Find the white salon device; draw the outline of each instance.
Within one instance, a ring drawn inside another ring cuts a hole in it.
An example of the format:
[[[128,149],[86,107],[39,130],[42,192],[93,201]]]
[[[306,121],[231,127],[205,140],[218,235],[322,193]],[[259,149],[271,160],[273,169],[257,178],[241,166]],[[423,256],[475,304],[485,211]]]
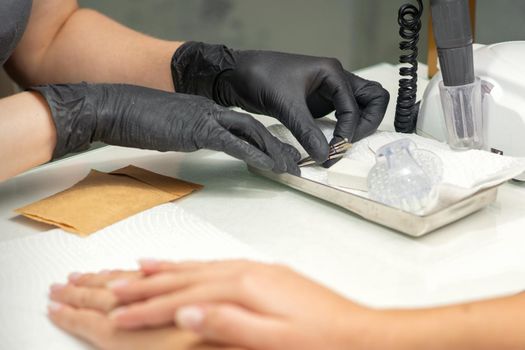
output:
[[[406,133],[416,132],[421,135],[446,142],[454,150],[482,149],[507,156],[525,157],[525,41],[501,43],[487,46],[473,45],[473,39],[469,6],[467,0],[430,0],[434,36],[436,43],[441,72],[432,79],[425,92],[422,101],[416,101],[419,33],[422,26],[423,0],[417,0],[417,6],[407,3],[400,8],[398,19],[402,40],[400,47],[403,53],[399,61],[404,64],[400,70],[400,78],[394,126],[397,132]],[[515,179],[525,181],[525,173]]]
[[[484,149],[496,153],[516,157],[525,157],[525,40],[516,42],[508,42],[485,46],[481,45],[474,45],[474,63],[475,75],[482,80],[482,105]],[[443,141],[447,141],[447,131],[440,93],[441,72],[430,81],[421,102],[416,131],[421,135]],[[525,181],[525,173],[515,179]]]

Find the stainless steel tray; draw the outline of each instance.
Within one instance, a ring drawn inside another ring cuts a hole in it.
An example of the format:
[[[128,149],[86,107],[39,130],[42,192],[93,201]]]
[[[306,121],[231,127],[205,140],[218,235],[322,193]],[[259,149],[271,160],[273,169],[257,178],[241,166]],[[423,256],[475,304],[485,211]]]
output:
[[[437,229],[461,219],[487,206],[497,199],[497,186],[481,191],[461,201],[455,203],[443,209],[425,216],[420,216],[396,209],[354,194],[307,179],[286,174],[277,174],[249,167],[251,172],[270,179],[305,193],[339,206],[370,221],[414,237],[421,237]]]

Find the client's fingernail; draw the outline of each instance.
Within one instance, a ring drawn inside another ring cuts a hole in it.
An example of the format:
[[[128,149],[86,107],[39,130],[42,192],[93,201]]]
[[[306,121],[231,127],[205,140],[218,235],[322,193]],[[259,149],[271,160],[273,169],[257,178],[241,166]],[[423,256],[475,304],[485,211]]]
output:
[[[75,282],[79,280],[82,275],[83,274],[76,272],[72,272],[74,273],[69,274],[68,279],[71,282]]]
[[[140,258],[139,263],[142,268],[151,268],[156,267],[159,263],[161,261],[154,259],[141,259]]]
[[[53,313],[59,311],[63,306],[64,305],[59,303],[52,301],[48,304],[48,311],[49,313]]]
[[[175,317],[175,321],[177,326],[184,329],[197,330],[202,324],[204,320],[204,312],[202,308],[190,306],[188,307],[184,307],[177,310]]]
[[[63,284],[55,283],[50,286],[50,291],[52,292],[56,292],[64,288],[66,286]]]
[[[126,312],[127,309],[124,307],[114,309],[111,313],[110,311],[109,316],[108,314],[109,319],[114,320],[116,319]]]
[[[106,285],[107,287],[112,290],[121,288],[125,286],[129,285],[129,280],[123,279],[118,279],[108,282]]]
[[[108,275],[112,273],[112,271],[108,269],[104,269],[100,271],[99,274],[102,275]]]

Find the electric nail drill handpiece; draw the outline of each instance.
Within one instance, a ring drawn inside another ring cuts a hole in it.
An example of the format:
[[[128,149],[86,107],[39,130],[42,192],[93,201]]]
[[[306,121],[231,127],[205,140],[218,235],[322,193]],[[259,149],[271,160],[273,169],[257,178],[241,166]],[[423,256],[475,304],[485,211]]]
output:
[[[468,1],[466,0],[431,0],[431,8],[433,28],[443,80],[445,86],[458,86],[470,84],[475,81],[473,58],[473,39]]]

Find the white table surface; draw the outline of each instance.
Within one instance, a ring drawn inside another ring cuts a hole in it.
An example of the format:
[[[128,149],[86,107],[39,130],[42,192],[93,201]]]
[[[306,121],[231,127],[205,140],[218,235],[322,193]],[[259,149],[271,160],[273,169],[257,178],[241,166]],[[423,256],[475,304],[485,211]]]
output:
[[[249,173],[243,163],[220,153],[203,151],[190,154],[178,153],[164,153],[115,147],[106,147],[40,167],[0,184],[0,242],[45,233],[51,227],[30,221],[15,214],[14,209],[68,188],[86,176],[90,169],[109,171],[131,164],[167,175],[203,184],[203,190],[179,201],[178,205],[259,251],[287,263],[348,296],[367,304],[377,306],[421,306],[475,299],[515,292],[525,288],[525,185],[510,183],[501,187],[497,202],[483,210],[420,239],[413,239],[366,221],[342,209]],[[380,81],[395,97],[397,86],[397,73],[395,67],[383,64],[358,72],[364,77]],[[391,128],[395,98],[392,99],[382,130]],[[262,118],[267,125],[275,122],[268,118]],[[422,91],[425,85],[424,80],[419,87]]]

